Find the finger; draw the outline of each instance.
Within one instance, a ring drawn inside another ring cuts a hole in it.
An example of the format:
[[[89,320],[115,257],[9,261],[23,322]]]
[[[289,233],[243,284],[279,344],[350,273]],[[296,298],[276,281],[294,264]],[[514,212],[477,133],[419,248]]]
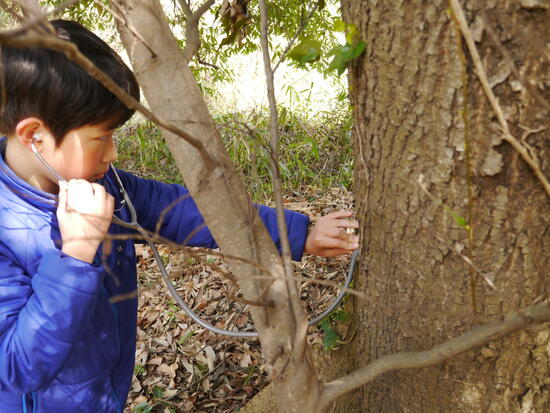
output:
[[[99,216],[107,218],[110,220],[113,214],[114,210],[114,198],[108,193],[103,185],[95,183],[90,183],[94,191],[94,199],[96,207],[96,212]]]
[[[58,209],[57,207],[58,212],[61,211],[65,211],[67,206],[67,193],[68,189],[67,187],[67,183],[63,181],[59,181],[58,184],[59,188],[58,199]]]
[[[352,220],[348,220],[338,219],[333,221],[334,225],[335,225],[340,228],[352,228],[354,229],[359,227],[358,221]]]
[[[351,217],[353,214],[353,212],[351,211],[338,211],[334,212],[327,214],[324,218],[336,219],[343,218]]]
[[[104,186],[96,183],[90,183],[94,193],[94,198],[98,200],[104,201],[106,198],[106,190]]]
[[[360,245],[356,242],[352,242],[338,238],[334,238],[324,237],[318,241],[318,247],[324,249],[337,249],[354,250]]]
[[[342,240],[346,241],[350,243],[358,243],[359,241],[359,236],[352,234],[348,233],[346,230],[340,229],[338,238]]]
[[[109,218],[110,216],[111,218],[114,213],[114,206],[115,202],[114,198],[111,194],[107,193],[106,194],[106,207],[107,205],[106,214]]]
[[[337,227],[331,226],[330,227],[326,227],[321,230],[323,231],[319,231],[321,236],[320,238],[326,237],[327,238],[341,238],[343,233],[345,234],[345,231]]]
[[[71,180],[68,182],[67,195],[67,206],[76,211],[83,212],[89,209],[90,205],[93,201],[93,190],[91,186],[88,182],[84,180],[79,179],[77,180]]]

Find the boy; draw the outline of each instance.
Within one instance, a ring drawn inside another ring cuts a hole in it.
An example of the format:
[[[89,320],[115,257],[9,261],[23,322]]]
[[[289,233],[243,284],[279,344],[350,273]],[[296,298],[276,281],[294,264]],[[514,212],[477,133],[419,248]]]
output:
[[[122,412],[132,379],[135,349],[137,299],[129,299],[110,304],[109,297],[136,291],[135,253],[132,239],[113,240],[103,261],[101,240],[107,235],[128,234],[131,230],[110,222],[114,213],[123,220],[129,221],[129,211],[124,205],[110,163],[117,159],[112,137],[114,130],[133,114],[113,95],[62,54],[42,49],[18,49],[2,48],[3,96],[7,96],[0,115],[0,130],[8,135],[0,140],[0,412],[103,412]],[[137,211],[138,220],[144,228],[153,231],[163,210],[175,200],[184,198],[163,217],[161,236],[181,243],[190,235],[189,245],[215,248],[216,244],[195,205],[183,187],[147,180],[119,171],[120,178]],[[323,218],[308,232],[309,217],[286,210],[286,217],[293,258],[298,261],[304,251],[320,255],[339,255],[357,249],[357,239],[348,240],[341,228],[358,226],[355,221],[341,220],[350,213],[336,213]],[[139,99],[139,89],[135,77],[111,48],[78,23],[58,20],[51,22],[59,37],[75,43],[83,53],[132,96]],[[259,214],[277,245],[278,233],[272,208],[258,207]],[[38,159],[33,150],[42,156],[53,172]],[[57,181],[56,173],[68,182]]]

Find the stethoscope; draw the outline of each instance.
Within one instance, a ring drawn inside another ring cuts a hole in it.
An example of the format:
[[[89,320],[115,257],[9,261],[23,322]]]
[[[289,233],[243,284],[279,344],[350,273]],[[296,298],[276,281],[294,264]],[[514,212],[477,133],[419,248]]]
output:
[[[173,298],[189,317],[199,325],[215,333],[235,337],[242,337],[253,338],[258,337],[258,333],[254,331],[248,332],[234,331],[218,328],[208,323],[202,319],[183,301],[169,277],[169,276],[158,250],[154,244],[150,239],[148,232],[137,222],[137,214],[133,204],[125,189],[121,180],[114,166],[110,163],[110,168],[112,171],[119,187],[119,191],[123,197],[119,210],[126,206],[130,213],[130,221],[128,222],[121,219],[114,214],[112,218],[112,223],[132,229],[139,233],[143,238],[151,249],[164,281]],[[320,314],[308,322],[309,327],[315,325],[334,311],[344,297],[352,282],[358,254],[356,250],[352,256],[350,267],[342,289],[332,304]],[[68,183],[43,157],[35,146],[35,141],[41,141],[41,137],[36,133],[32,138],[31,145],[32,151],[41,162],[54,177],[60,182]]]

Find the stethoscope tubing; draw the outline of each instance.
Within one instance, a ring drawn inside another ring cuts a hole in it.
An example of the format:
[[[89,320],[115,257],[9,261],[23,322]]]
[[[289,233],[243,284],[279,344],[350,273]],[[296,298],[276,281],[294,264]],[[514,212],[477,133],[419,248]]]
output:
[[[170,278],[156,246],[150,239],[149,235],[145,229],[138,223],[136,210],[114,166],[110,163],[110,167],[116,179],[119,190],[123,197],[122,203],[128,208],[131,218],[130,222],[123,221],[114,214],[111,222],[132,229],[139,233],[150,247],[162,277],[172,297],[188,316],[199,325],[204,328],[217,334],[234,337],[247,338],[257,338],[259,334],[255,331],[235,331],[218,328],[201,319],[187,304],[180,296]],[[358,254],[358,250],[353,253],[347,276],[342,289],[331,305],[321,313],[308,322],[309,327],[315,325],[333,312],[341,302],[352,282]],[[34,139],[31,144],[32,151],[52,175],[61,182],[67,182],[41,155],[34,144]]]

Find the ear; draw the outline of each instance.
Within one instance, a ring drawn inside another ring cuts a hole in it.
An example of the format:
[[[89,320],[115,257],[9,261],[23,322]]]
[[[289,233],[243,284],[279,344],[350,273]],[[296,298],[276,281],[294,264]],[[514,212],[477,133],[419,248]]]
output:
[[[38,136],[42,139],[38,140],[34,140],[37,145],[43,140],[45,136],[50,136],[50,132],[41,119],[36,117],[29,117],[23,119],[17,123],[15,130],[15,134],[18,140],[21,144],[31,150],[31,144],[34,138]]]

